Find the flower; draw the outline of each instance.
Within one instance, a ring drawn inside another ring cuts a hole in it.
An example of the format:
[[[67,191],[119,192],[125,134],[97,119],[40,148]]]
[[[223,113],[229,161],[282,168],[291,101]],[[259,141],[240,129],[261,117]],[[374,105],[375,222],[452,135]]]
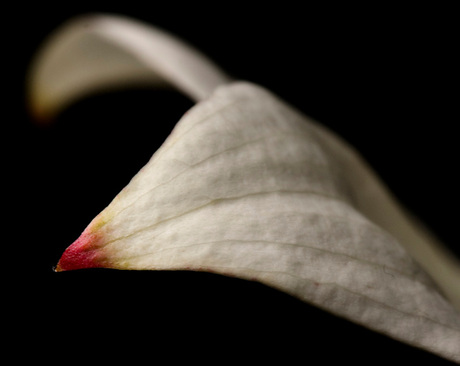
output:
[[[31,101],[38,116],[45,120],[83,94],[93,90],[134,82],[174,85],[197,102],[178,123],[169,137],[146,165],[100,214],[89,225],[78,239],[63,253],[56,271],[100,267],[136,270],[183,270],[206,271],[257,281],[285,292],[340,316],[409,344],[420,347],[449,359],[460,361],[460,316],[455,307],[460,308],[459,266],[440,244],[406,213],[355,150],[328,129],[300,113],[269,91],[252,83],[232,80],[210,61],[186,44],[159,30],[122,17],[101,15],[80,18],[64,26],[46,45],[37,59],[31,75]]]

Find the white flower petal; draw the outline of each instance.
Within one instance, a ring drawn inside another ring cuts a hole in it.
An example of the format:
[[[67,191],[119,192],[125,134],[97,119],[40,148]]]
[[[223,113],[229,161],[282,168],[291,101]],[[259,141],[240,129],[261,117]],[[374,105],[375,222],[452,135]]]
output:
[[[238,83],[220,89],[210,98],[190,110],[151,160],[116,198],[89,226],[78,240],[64,253],[59,265],[61,270],[100,266],[123,269],[191,270],[206,271],[262,282],[374,330],[454,360],[460,360],[460,315],[440,292],[433,281],[412,258],[405,247],[414,252],[419,245],[431,246],[429,238],[417,233],[410,222],[398,209],[386,191],[353,150],[331,133],[298,113],[265,90],[248,83]],[[393,229],[387,215],[402,221]],[[403,247],[398,239],[420,240]]]
[[[163,84],[167,83],[172,84],[195,101],[208,97],[217,86],[228,83],[229,79],[219,68],[193,48],[167,33],[153,27],[121,16],[107,15],[90,15],[75,19],[65,24],[59,29],[45,43],[33,64],[29,80],[31,104],[37,115],[44,121],[76,99],[91,92],[122,85]]]

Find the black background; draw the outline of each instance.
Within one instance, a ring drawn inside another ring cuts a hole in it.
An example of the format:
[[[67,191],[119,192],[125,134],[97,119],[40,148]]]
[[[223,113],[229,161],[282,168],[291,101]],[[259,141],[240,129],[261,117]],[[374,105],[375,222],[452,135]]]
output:
[[[398,198],[436,233],[460,257],[457,234],[458,222],[457,132],[458,114],[458,28],[451,9],[438,7],[354,7],[318,6],[295,7],[284,4],[251,6],[247,3],[197,4],[152,4],[144,8],[129,4],[113,7],[73,5],[41,5],[12,8],[4,28],[5,112],[3,127],[4,162],[8,172],[4,177],[6,210],[4,261],[11,266],[5,277],[5,286],[12,291],[8,302],[14,306],[9,315],[15,322],[11,339],[14,345],[27,345],[35,357],[49,361],[137,359],[157,363],[165,354],[172,360],[200,361],[216,357],[216,365],[229,360],[282,360],[303,363],[350,361],[363,365],[378,361],[422,360],[428,364],[444,364],[442,360],[346,322],[259,284],[203,273],[173,272],[123,272],[111,270],[88,270],[57,274],[52,271],[62,252],[144,165],[192,102],[175,92],[144,89],[126,90],[92,96],[66,109],[49,128],[38,127],[28,112],[25,97],[25,75],[31,58],[47,34],[73,16],[95,11],[126,14],[173,32],[201,50],[234,77],[263,85],[308,115],[325,124],[355,146],[372,165]]]

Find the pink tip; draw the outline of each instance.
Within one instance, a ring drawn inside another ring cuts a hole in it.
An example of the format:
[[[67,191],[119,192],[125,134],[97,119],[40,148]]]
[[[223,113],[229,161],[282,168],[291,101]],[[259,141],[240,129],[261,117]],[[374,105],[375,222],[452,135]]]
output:
[[[56,272],[57,272],[88,268],[94,268],[103,267],[103,257],[101,252],[98,248],[99,237],[91,233],[86,229],[79,238],[64,251],[56,267]]]

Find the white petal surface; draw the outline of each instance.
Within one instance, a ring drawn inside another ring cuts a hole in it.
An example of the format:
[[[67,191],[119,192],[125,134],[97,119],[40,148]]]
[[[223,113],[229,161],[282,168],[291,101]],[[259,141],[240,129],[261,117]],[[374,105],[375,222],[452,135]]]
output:
[[[229,79],[220,69],[196,50],[171,35],[151,26],[121,16],[105,15],[90,15],[75,19],[63,25],[44,44],[32,67],[29,83],[31,103],[37,115],[44,120],[55,114],[74,100],[91,92],[119,86],[149,84],[171,84],[196,101],[207,98],[217,86],[228,83]]]
[[[419,249],[433,251],[441,260],[433,267],[422,253],[421,261],[428,271],[436,273],[436,265],[446,265],[450,276],[455,276],[455,263],[446,264],[435,243],[411,223],[396,205],[385,189],[352,149],[330,132],[297,112],[264,89],[248,83],[237,83],[219,89],[213,96],[194,107],[179,122],[170,136],[143,169],[101,214],[93,220],[80,239],[64,253],[60,265],[63,270],[72,262],[90,260],[83,266],[103,266],[122,269],[153,270],[190,270],[207,271],[262,282],[374,330],[455,361],[460,361],[460,315],[442,294],[438,285],[455,300],[455,290],[436,276],[429,276],[413,258]]]

